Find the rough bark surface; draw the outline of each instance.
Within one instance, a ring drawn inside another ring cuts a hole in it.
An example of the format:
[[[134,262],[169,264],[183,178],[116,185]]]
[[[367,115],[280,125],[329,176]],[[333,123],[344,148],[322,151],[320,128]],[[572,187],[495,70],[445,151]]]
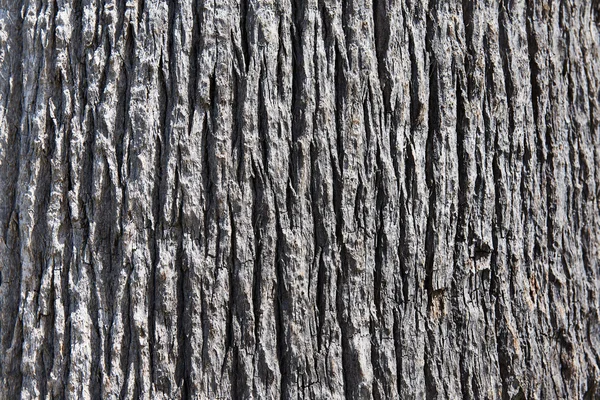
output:
[[[509,399],[600,398],[600,33],[600,4],[589,0],[305,0],[0,0],[0,399],[345,398]]]

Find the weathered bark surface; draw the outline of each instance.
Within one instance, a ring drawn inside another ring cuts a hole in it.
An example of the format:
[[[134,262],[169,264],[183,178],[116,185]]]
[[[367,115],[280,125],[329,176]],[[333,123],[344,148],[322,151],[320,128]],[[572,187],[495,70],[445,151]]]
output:
[[[579,0],[344,0],[212,0],[0,0],[0,398],[4,399],[341,398],[472,398],[591,399],[600,397],[600,45],[598,1]]]

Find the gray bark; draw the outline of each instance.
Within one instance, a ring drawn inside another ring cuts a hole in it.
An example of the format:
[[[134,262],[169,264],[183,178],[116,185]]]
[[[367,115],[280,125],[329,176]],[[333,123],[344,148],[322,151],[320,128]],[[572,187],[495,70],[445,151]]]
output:
[[[600,398],[600,54],[600,5],[586,0],[341,0],[178,0],[0,0],[0,399],[345,398],[509,399]]]

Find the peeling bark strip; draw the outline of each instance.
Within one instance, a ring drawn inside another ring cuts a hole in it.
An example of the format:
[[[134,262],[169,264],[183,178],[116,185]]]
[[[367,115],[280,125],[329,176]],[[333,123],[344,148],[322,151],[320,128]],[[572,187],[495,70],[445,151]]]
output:
[[[190,0],[0,0],[0,399],[84,399],[263,398],[592,399],[600,397],[600,8],[597,1],[575,0],[343,0],[214,1]]]

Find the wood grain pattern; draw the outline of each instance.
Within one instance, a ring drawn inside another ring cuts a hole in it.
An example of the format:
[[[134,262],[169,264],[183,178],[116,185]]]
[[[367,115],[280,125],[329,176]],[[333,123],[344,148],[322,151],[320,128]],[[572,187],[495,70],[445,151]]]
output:
[[[0,0],[0,399],[230,399],[262,398],[591,399],[600,398],[600,9],[597,1],[573,0],[342,0]]]

